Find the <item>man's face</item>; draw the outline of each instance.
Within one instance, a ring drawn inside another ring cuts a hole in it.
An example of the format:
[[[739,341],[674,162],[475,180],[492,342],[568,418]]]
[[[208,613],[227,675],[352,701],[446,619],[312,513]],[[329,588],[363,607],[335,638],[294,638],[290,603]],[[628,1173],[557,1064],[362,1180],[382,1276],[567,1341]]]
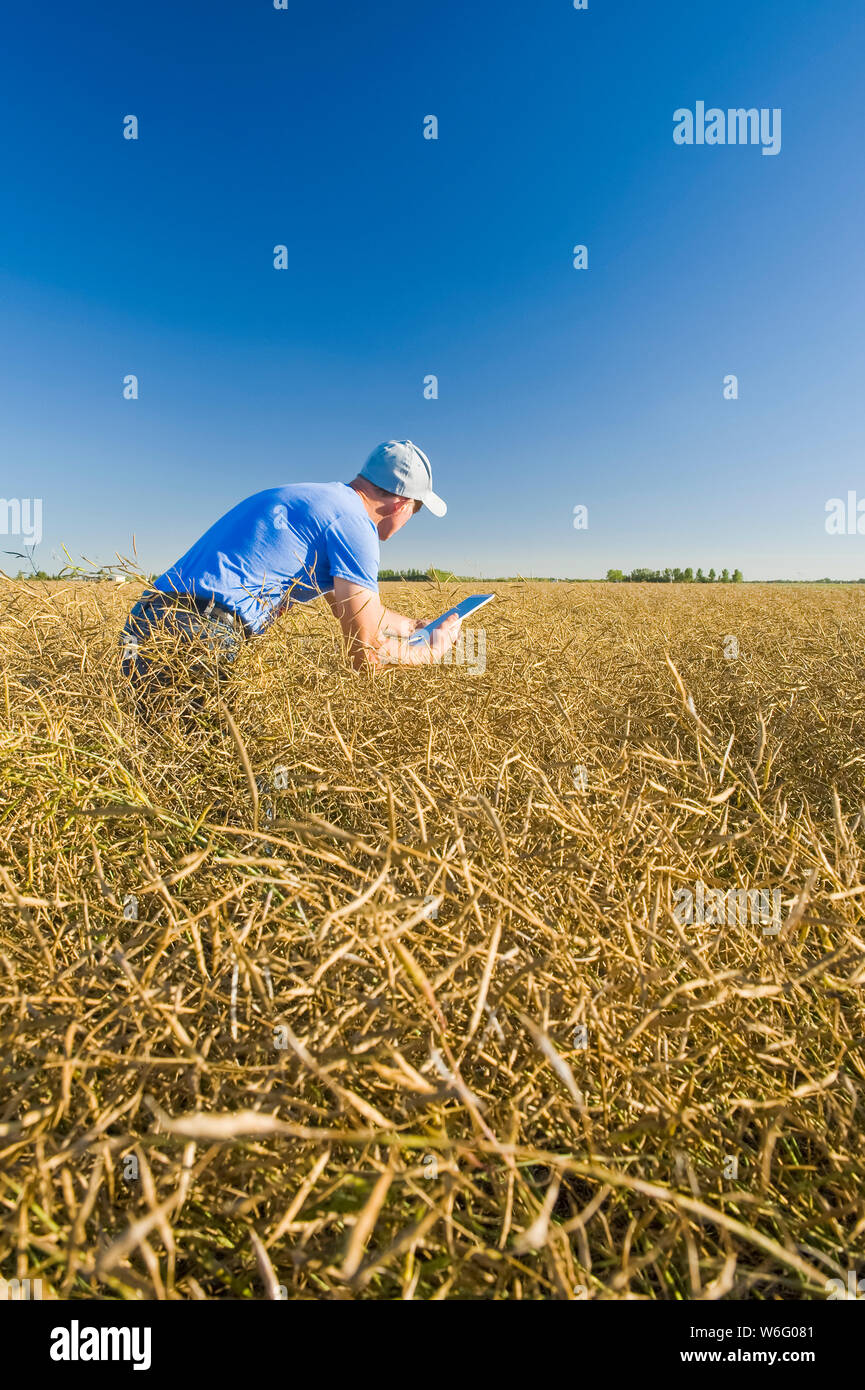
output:
[[[409,519],[419,511],[423,504],[421,501],[410,499],[394,498],[392,503],[388,503],[388,512],[380,521],[377,529],[381,540],[387,540],[403,527]]]

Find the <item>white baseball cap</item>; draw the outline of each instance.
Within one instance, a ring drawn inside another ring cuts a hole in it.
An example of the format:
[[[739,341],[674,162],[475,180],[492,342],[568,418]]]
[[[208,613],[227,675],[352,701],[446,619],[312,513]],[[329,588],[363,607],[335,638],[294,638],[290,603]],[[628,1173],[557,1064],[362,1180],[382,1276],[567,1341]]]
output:
[[[421,501],[435,516],[443,517],[447,510],[446,503],[433,491],[431,465],[426,455],[410,440],[399,441],[391,440],[377,446],[366,461],[359,475],[386,491],[400,497]]]

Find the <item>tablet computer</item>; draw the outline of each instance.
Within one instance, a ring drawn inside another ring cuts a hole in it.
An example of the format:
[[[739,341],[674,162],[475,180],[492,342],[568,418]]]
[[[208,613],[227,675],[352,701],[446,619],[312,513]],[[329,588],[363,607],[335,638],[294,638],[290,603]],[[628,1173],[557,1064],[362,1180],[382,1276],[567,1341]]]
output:
[[[424,642],[429,642],[432,632],[441,625],[450,617],[455,614],[464,618],[489,602],[494,598],[495,594],[478,594],[466,598],[431,622],[424,627],[414,632],[408,639],[409,646]]]

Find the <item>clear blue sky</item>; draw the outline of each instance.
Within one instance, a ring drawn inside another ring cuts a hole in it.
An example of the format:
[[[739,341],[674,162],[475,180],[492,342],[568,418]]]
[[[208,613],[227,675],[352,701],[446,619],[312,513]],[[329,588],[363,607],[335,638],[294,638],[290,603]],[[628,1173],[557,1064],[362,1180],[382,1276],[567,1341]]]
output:
[[[0,67],[3,140],[0,231],[0,496],[43,498],[45,535],[35,561],[52,570],[60,544],[100,562],[136,543],[143,566],[160,570],[242,495],[288,480],[350,478],[379,439],[411,436],[429,453],[448,518],[419,517],[383,549],[383,565],[446,565],[462,573],[602,576],[609,566],[740,566],[747,577],[865,576],[865,537],[826,535],[825,501],[865,487],[863,295],[865,9],[861,0],[593,1],[581,12],[568,0],[368,0],[364,3],[254,0],[149,0],[145,5],[48,1],[6,10]],[[782,108],[782,152],[771,158],[752,147],[677,147],[672,138],[674,109],[706,105]],[[125,374],[140,377],[140,400],[122,399]],[[572,268],[574,244],[588,244],[589,270]],[[139,117],[139,141],[122,139],[124,115]],[[572,528],[574,505],[589,506],[589,530]],[[725,374],[739,376],[739,400],[722,398]],[[288,245],[290,269],[273,269],[275,244]],[[439,400],[424,400],[423,378],[438,375]],[[439,141],[422,138],[426,114],[439,119]]]

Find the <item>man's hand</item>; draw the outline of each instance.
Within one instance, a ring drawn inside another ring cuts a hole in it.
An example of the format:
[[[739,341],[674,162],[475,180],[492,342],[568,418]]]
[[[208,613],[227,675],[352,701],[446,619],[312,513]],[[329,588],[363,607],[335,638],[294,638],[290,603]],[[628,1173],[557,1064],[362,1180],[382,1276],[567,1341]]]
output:
[[[440,662],[456,641],[459,635],[462,620],[458,615],[454,614],[432,632],[429,638],[411,644],[407,638],[389,639],[379,659],[383,662],[404,665],[417,665],[434,664]]]
[[[454,614],[431,633],[430,645],[437,658],[452,647],[458,639],[462,621],[460,615]]]
[[[388,609],[383,609],[382,626],[382,634],[403,637],[409,636],[420,627],[425,624],[421,621],[412,619]]]

